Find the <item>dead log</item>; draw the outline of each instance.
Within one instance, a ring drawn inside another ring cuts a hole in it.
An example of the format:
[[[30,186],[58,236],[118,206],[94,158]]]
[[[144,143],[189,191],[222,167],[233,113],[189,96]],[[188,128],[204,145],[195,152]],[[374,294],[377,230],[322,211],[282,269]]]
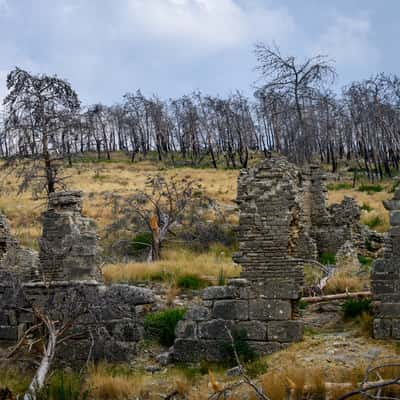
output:
[[[331,295],[317,296],[308,297],[304,297],[300,300],[309,304],[334,300],[343,300],[351,298],[367,298],[372,296],[372,293],[369,291],[365,291],[361,292],[356,292],[350,293],[350,292],[338,294]]]

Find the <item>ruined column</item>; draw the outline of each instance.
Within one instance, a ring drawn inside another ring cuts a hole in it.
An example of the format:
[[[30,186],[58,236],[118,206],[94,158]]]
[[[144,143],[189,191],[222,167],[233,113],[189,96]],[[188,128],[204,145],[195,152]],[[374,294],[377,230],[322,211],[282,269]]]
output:
[[[385,208],[390,211],[390,221],[391,227],[385,241],[385,247],[384,258],[376,261],[373,266],[372,279],[372,288],[375,312],[374,327],[373,326],[374,337],[379,339],[392,337],[396,339],[400,339],[400,187],[396,192],[393,200],[384,201]]]
[[[241,171],[238,183],[238,195],[237,200],[240,210],[238,237],[240,245],[239,252],[235,254],[234,261],[242,266],[241,277],[247,279],[266,296],[291,299],[299,299],[303,278],[303,268],[297,257],[297,244],[302,228],[300,224],[302,210],[297,198],[302,177],[296,167],[290,164],[282,157],[267,160],[258,167]]]
[[[39,242],[40,271],[42,279],[47,282],[62,281],[100,281],[100,275],[98,257],[97,236],[94,222],[82,216],[82,191],[64,191],[50,194],[47,211],[42,214],[43,226],[43,232]]]

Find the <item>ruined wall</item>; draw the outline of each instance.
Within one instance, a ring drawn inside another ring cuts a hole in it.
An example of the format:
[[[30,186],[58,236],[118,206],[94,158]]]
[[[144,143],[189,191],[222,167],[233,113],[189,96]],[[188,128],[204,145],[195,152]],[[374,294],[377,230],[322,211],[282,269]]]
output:
[[[283,158],[273,158],[265,161],[257,167],[241,171],[238,182],[238,190],[237,201],[239,205],[240,215],[238,232],[239,250],[234,257],[234,261],[242,266],[241,276],[259,288],[262,294],[294,299],[298,298],[303,279],[302,264],[289,253],[296,256],[298,239],[303,233],[300,224],[301,205],[297,197],[301,180],[300,172]]]
[[[303,280],[302,261],[296,258],[300,244],[308,243],[302,237],[309,237],[301,225],[302,215],[301,205],[302,193],[302,181],[300,172],[283,158],[273,158],[264,161],[259,167],[241,171],[238,183],[238,201],[240,212],[238,235],[240,245],[239,252],[234,256],[234,260],[242,265],[241,279],[231,281],[228,286],[218,286],[205,289],[202,293],[202,303],[190,309],[183,320],[177,326],[173,357],[177,361],[193,361],[205,358],[210,361],[223,361],[226,357],[226,345],[229,341],[228,328],[233,334],[245,332],[247,342],[259,355],[268,354],[302,338],[303,330],[301,322],[294,320]]]
[[[396,192],[393,200],[384,202],[385,207],[390,211],[390,220],[391,228],[388,233],[385,244],[384,258],[376,261],[373,266],[372,279],[372,289],[375,309],[374,332],[374,337],[381,339],[392,337],[396,339],[400,339],[400,187]]]
[[[39,241],[40,272],[41,278],[48,282],[71,280],[101,280],[101,275],[99,269],[97,239],[97,235],[94,222],[91,220],[82,216],[82,193],[77,191],[68,191],[70,192],[51,193],[49,199],[48,210],[42,214],[43,230],[42,236]]]
[[[34,270],[39,273],[19,283],[13,278],[20,278],[21,263],[17,259],[14,267],[6,256],[13,253],[14,249],[18,247],[16,240],[12,239],[4,218],[0,220],[0,233],[1,243],[8,243],[0,265],[0,275],[4,278],[0,283],[0,343],[14,343],[34,320],[33,314],[26,311],[33,303],[55,319],[74,317],[73,333],[78,337],[66,342],[57,350],[61,359],[77,362],[85,362],[89,359],[96,360],[122,361],[127,360],[135,354],[137,342],[143,337],[143,327],[139,313],[141,305],[153,303],[153,296],[150,290],[127,285],[116,285],[106,286],[102,284],[99,266],[97,238],[95,227],[92,221],[82,216],[82,192],[61,192],[52,194],[49,199],[48,210],[43,213],[43,234],[40,240],[40,259]]]

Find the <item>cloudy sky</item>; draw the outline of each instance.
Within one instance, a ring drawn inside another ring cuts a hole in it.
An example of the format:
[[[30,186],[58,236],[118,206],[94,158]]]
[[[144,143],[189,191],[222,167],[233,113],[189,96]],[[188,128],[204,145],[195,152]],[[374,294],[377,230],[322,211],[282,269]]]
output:
[[[44,72],[68,79],[84,103],[102,102],[109,105],[119,101],[123,94],[140,88],[146,95],[157,94],[165,98],[177,96],[199,89],[207,93],[225,95],[237,89],[251,95],[252,85],[257,77],[253,49],[255,42],[277,43],[285,53],[303,57],[318,53],[325,54],[336,60],[336,66],[340,77],[338,85],[369,76],[379,71],[399,74],[400,56],[397,44],[400,33],[400,0],[141,0],[0,0],[0,99],[6,93],[5,78],[8,71],[16,65],[35,73]]]

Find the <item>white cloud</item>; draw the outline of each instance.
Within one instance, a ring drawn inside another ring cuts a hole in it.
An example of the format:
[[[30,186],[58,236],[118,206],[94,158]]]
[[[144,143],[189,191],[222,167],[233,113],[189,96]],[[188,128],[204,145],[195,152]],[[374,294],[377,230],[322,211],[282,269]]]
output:
[[[132,33],[140,36],[144,35],[148,37],[170,43],[178,42],[186,47],[190,46],[197,50],[216,50],[244,45],[260,40],[268,41],[275,40],[285,40],[294,29],[294,22],[286,8],[270,8],[258,1],[247,0],[244,5],[235,0],[129,0],[129,15]]]
[[[312,46],[312,50],[316,53],[327,54],[338,62],[338,64],[345,64],[351,66],[357,66],[367,63],[370,65],[379,62],[379,51],[372,43],[370,38],[371,30],[371,23],[367,17],[336,16],[333,22],[321,35],[316,44]]]

